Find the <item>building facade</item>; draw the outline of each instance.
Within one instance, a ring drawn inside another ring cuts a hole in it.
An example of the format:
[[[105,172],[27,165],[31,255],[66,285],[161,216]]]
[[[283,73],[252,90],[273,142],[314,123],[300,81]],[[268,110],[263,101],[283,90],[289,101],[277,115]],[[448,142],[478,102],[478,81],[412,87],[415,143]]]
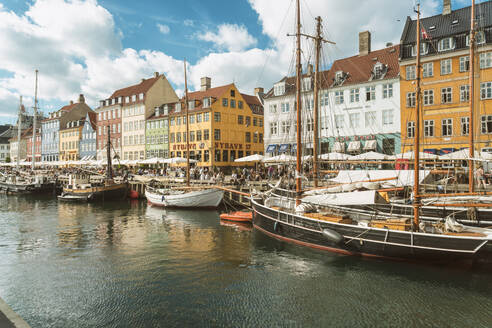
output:
[[[155,108],[155,113],[151,117],[147,119],[146,126],[146,158],[169,158],[169,108],[174,108],[175,103],[170,104],[166,104]]]
[[[484,13],[490,13],[492,9],[492,2],[483,2],[476,5],[477,31],[475,36],[476,44],[474,64],[475,76],[473,119],[474,130],[470,132],[470,103],[469,71],[470,17],[471,7],[466,7],[452,12],[450,0],[444,0],[443,12],[438,15],[421,19],[421,25],[424,30],[421,49],[421,82],[422,98],[416,100],[416,22],[408,17],[401,38],[400,73],[401,77],[401,107],[402,151],[413,150],[415,135],[416,103],[420,101],[421,115],[421,151],[438,154],[443,154],[469,147],[469,133],[474,132],[475,149],[488,151],[492,149],[492,16]]]
[[[59,148],[60,150],[59,155],[60,161],[73,161],[81,159],[79,155],[79,147],[82,134],[82,130],[84,126],[83,120],[66,121],[66,125],[60,128],[60,138],[59,136],[60,144]]]
[[[234,84],[211,88],[211,79],[205,76],[201,81],[201,91],[189,93],[188,98],[188,109],[190,158],[197,160],[197,166],[216,167],[225,167],[238,166],[242,163],[234,163],[235,159],[253,154],[263,154],[263,106],[257,97],[240,93]],[[170,157],[186,157],[187,144],[186,123],[186,116],[184,100],[174,106],[169,115],[169,137]]]
[[[97,153],[97,142],[96,133],[97,125],[96,118],[97,116],[95,112],[89,112],[84,119],[83,124],[81,136],[79,146],[79,152],[81,160],[91,160],[96,159]]]
[[[96,156],[98,160],[106,159],[107,153],[106,147],[107,142],[108,126],[110,130],[110,138],[112,146],[111,151],[111,156],[113,157],[117,156],[121,158],[122,132],[122,116],[121,118],[122,105],[124,100],[122,96],[111,96],[109,99],[101,100],[100,105],[95,111],[97,113],[96,126],[96,145],[97,147]]]
[[[4,126],[0,126],[0,162],[6,162],[11,160],[10,155],[10,144],[9,139],[11,139],[15,134],[17,130],[16,129],[13,125],[6,125]]]
[[[33,129],[31,128],[26,131],[26,132],[23,137],[24,138],[26,139],[25,144],[26,142],[26,160],[28,161],[32,161],[33,141]],[[35,148],[35,152],[34,159],[35,157],[35,162],[41,162],[42,159],[41,154],[42,137],[41,136],[40,129],[36,129],[35,143],[34,148]]]
[[[399,67],[398,63],[399,53],[399,46],[391,46],[380,50],[372,51],[370,47],[371,43],[371,36],[369,31],[359,33],[359,55],[336,60],[326,75],[321,74],[320,109],[320,132],[321,152],[345,152],[351,154],[356,154],[371,151],[392,155],[400,152],[401,147],[400,118],[400,102]]]

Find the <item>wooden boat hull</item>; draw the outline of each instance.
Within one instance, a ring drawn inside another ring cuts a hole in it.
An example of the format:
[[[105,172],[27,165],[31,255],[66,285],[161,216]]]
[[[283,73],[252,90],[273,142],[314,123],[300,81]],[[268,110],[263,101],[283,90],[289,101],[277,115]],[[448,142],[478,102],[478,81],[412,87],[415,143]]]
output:
[[[55,183],[32,184],[13,184],[4,182],[0,182],[0,191],[11,194],[39,194],[47,192],[52,192],[55,188]]]
[[[225,220],[237,222],[245,222],[247,223],[252,222],[252,212],[245,212],[237,211],[239,212],[224,213],[220,215],[220,220]]]
[[[58,198],[59,200],[77,202],[92,202],[110,200],[120,200],[124,199],[127,195],[128,187],[127,183],[123,183],[119,184],[116,184],[109,186],[92,187],[87,189],[79,190],[64,189],[62,193]]]
[[[400,231],[329,222],[298,215],[267,207],[252,199],[253,212],[253,224],[255,228],[269,236],[285,241],[317,249],[349,255],[383,258],[420,262],[445,263],[454,263],[465,261],[488,263],[492,262],[492,250],[490,237],[455,236],[421,233],[406,231]],[[342,237],[341,243],[323,233],[323,230]]]
[[[217,189],[210,189],[186,192],[186,193],[174,195],[163,195],[146,189],[145,194],[149,204],[156,206],[166,207],[187,208],[217,208],[222,200],[223,199],[224,191]]]

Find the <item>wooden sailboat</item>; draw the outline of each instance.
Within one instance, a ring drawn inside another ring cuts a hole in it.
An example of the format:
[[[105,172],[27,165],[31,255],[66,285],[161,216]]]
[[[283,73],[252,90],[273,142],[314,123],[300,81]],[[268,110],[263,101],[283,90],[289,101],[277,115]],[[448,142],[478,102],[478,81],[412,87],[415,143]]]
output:
[[[187,138],[186,139],[187,144],[186,171],[186,188],[169,189],[163,188],[156,188],[149,185],[146,186],[145,195],[149,204],[154,206],[167,207],[196,208],[214,208],[218,207],[222,200],[224,195],[224,191],[216,188],[190,188],[190,173],[189,130],[188,107],[188,94],[186,74],[186,60],[184,64],[185,90],[186,129]]]
[[[452,217],[443,218],[439,223],[426,221],[420,212],[419,181],[419,149],[418,138],[416,138],[415,150],[414,191],[413,215],[397,215],[390,213],[380,213],[337,206],[324,206],[320,204],[303,202],[297,195],[295,202],[291,199],[261,195],[252,199],[254,227],[265,234],[280,240],[318,249],[350,255],[439,263],[474,262],[492,264],[492,229],[465,226],[456,222]],[[297,111],[298,121],[297,170],[300,171],[300,128],[301,124],[300,95],[300,15],[299,0],[297,0],[297,88],[298,92]],[[419,27],[420,13],[418,5],[417,10],[417,50],[420,45],[420,31]],[[417,96],[420,92],[420,75],[417,73]],[[298,177],[296,192],[301,192],[301,182]],[[420,72],[420,58],[417,54],[417,71]],[[419,127],[417,122],[416,131],[417,137]],[[417,119],[420,114],[417,106]]]
[[[111,155],[110,126],[108,126],[107,149],[107,162],[106,175],[101,183],[90,183],[89,179],[80,179],[72,174],[69,178],[69,184],[63,188],[62,194],[58,198],[58,200],[80,202],[86,202],[110,200],[121,200],[126,197],[128,190],[128,182],[123,182],[117,183],[113,180],[113,176]]]

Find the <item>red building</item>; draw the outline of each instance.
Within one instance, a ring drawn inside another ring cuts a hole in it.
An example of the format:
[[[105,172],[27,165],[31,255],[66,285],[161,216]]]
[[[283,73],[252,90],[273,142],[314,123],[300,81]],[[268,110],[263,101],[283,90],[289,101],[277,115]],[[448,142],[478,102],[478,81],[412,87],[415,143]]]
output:
[[[27,156],[26,161],[32,161],[32,157],[33,137],[33,130],[31,126],[23,135],[24,136],[21,137],[26,139],[27,151]],[[40,162],[41,160],[41,133],[40,128],[36,129],[35,154],[35,158],[36,162]]]
[[[111,132],[110,137],[112,145],[111,154],[112,158],[117,154],[121,159],[121,106],[123,102],[122,97],[113,97],[102,101],[101,99],[99,108],[94,109],[97,115],[96,123],[97,147],[97,159],[106,159],[106,151],[108,128],[109,127]]]

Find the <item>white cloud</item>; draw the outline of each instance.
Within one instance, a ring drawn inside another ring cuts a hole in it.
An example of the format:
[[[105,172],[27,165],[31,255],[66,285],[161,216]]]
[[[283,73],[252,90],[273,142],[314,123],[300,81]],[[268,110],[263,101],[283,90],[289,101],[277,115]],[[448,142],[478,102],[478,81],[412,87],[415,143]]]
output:
[[[201,40],[211,42],[215,44],[219,49],[223,49],[234,52],[242,51],[251,46],[256,46],[257,40],[249,34],[245,26],[239,26],[235,24],[223,24],[218,27],[218,32],[214,33],[209,31],[202,34],[196,36]]]
[[[160,32],[160,33],[164,34],[168,34],[170,31],[170,30],[169,26],[158,23],[157,22],[157,26]]]

